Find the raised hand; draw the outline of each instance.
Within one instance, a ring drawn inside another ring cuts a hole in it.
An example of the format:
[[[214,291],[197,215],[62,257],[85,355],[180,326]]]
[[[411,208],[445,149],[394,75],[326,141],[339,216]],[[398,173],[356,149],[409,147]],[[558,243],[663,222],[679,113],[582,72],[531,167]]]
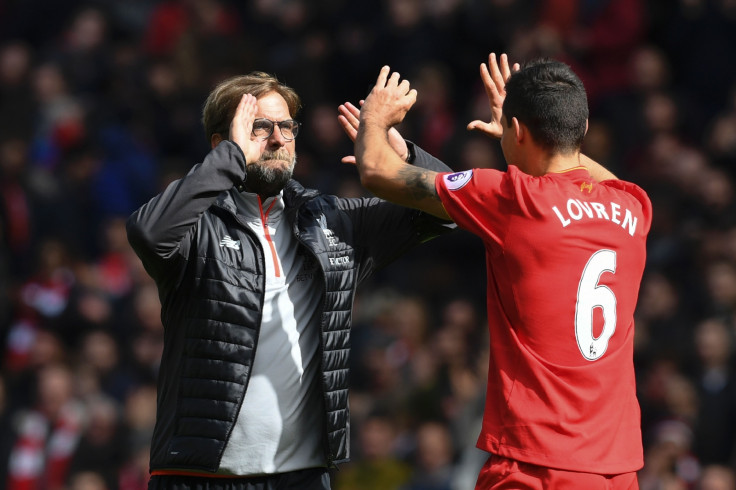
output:
[[[260,159],[261,154],[260,143],[251,140],[251,136],[253,123],[257,109],[257,101],[256,97],[250,94],[244,94],[239,103],[232,121],[230,125],[230,139],[240,147],[246,159],[246,164],[250,164],[255,162]]]
[[[499,61],[497,61],[495,53],[490,53],[488,65],[483,62],[480,66],[480,72],[482,81],[489,100],[491,112],[491,122],[486,122],[479,120],[474,120],[467,125],[467,130],[477,130],[483,132],[492,137],[500,139],[503,132],[501,121],[503,103],[506,95],[505,88],[506,82],[512,74],[512,70],[517,72],[521,66],[517,63],[510,67],[506,53],[500,55]]]
[[[383,66],[380,71],[375,85],[364,102],[360,112],[360,118],[361,124],[367,122],[388,129],[401,122],[408,111],[416,101],[417,93],[416,89],[410,89],[410,84],[408,80],[400,80],[400,74],[396,72],[390,74],[390,66]]]
[[[349,138],[354,142],[356,138],[360,122],[360,110],[350,102],[346,102],[338,107],[339,114],[338,120]],[[405,162],[407,160],[409,151],[405,140],[395,128],[391,128],[388,132],[388,140],[390,145]],[[342,158],[341,162],[355,164],[355,155],[350,155]],[[362,106],[364,102],[362,99],[359,104]]]

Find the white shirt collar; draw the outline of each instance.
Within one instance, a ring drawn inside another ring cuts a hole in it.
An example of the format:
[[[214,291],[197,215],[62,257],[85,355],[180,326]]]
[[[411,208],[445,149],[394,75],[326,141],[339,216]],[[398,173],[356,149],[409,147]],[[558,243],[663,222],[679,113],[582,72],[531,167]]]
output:
[[[276,195],[268,198],[261,202],[257,194],[245,191],[233,193],[238,215],[242,216],[248,221],[261,221],[261,211],[265,217],[268,223],[273,223],[279,220],[285,207],[282,190]]]

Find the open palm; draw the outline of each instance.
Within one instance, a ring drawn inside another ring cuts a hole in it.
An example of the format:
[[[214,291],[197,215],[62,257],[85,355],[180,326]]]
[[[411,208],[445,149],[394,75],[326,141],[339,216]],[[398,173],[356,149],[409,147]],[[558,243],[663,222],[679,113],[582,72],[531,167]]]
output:
[[[346,102],[338,107],[339,114],[338,119],[345,132],[350,138],[354,142],[357,136],[360,116],[360,109],[348,102]],[[390,128],[388,132],[388,140],[390,145],[403,160],[406,160],[408,156],[408,148],[404,139],[398,131],[394,128]],[[342,158],[341,162],[346,163],[356,164],[355,155],[350,155]],[[360,103],[361,107],[364,101],[362,99]]]
[[[482,63],[480,67],[481,78],[487,95],[489,100],[491,112],[491,121],[487,122],[479,120],[474,120],[467,125],[467,129],[480,131],[492,137],[499,139],[501,138],[503,131],[501,124],[502,110],[506,94],[505,87],[506,82],[511,75],[512,71],[518,71],[520,67],[519,63],[514,64],[512,69],[509,65],[507,54],[501,54],[499,61],[497,61],[495,53],[490,53],[488,64]]]

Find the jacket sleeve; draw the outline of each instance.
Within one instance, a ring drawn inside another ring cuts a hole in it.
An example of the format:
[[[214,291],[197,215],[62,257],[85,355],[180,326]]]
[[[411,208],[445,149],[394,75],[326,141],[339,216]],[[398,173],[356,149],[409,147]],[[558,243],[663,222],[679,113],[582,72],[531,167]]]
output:
[[[356,237],[360,272],[359,280],[363,280],[376,270],[385,266],[417,245],[456,229],[456,225],[415,209],[400,206],[378,198],[343,199],[344,208],[351,216]],[[448,166],[408,140],[407,143],[410,153],[409,164],[439,172],[452,172]]]
[[[424,168],[438,172],[452,172],[453,170],[440,160],[428,153],[412,142],[406,141],[409,151],[410,156],[408,162],[418,167]]]
[[[134,212],[127,220],[127,229],[128,239],[132,247],[141,259],[146,270],[157,282],[167,279],[173,280],[169,273],[186,258],[198,220],[204,212],[222,192],[228,190],[245,179],[245,159],[239,147],[230,141],[223,141],[206,156],[203,162],[194,166],[186,176],[169,184],[164,191],[153,198]]]

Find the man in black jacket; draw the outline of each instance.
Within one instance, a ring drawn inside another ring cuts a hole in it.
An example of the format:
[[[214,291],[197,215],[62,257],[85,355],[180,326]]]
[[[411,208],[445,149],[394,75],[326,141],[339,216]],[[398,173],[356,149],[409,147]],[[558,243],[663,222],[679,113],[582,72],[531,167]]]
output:
[[[329,468],[350,458],[347,391],[349,339],[352,305],[357,283],[414,246],[447,231],[446,224],[431,216],[375,198],[344,199],[304,188],[290,177],[296,160],[295,141],[301,125],[293,119],[300,107],[299,95],[268,74],[257,72],[225,80],[210,93],[203,110],[203,121],[212,149],[205,159],[130,216],[127,228],[130,242],[159,288],[166,342],[159,376],[157,419],[152,445],[150,488],[330,489]],[[408,162],[438,171],[449,171],[445,165],[392,132],[392,147]],[[355,138],[357,118],[340,118],[350,137]]]

